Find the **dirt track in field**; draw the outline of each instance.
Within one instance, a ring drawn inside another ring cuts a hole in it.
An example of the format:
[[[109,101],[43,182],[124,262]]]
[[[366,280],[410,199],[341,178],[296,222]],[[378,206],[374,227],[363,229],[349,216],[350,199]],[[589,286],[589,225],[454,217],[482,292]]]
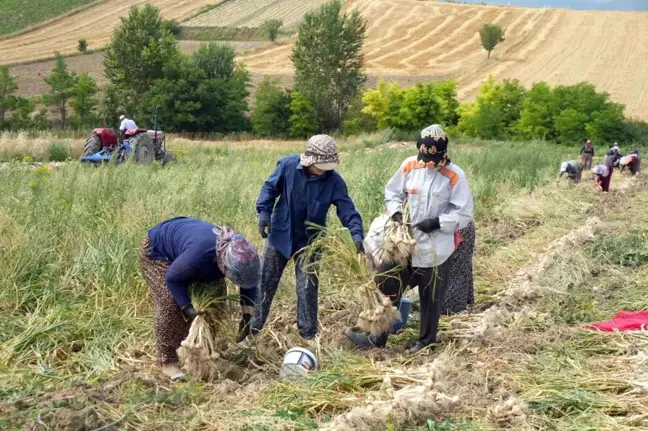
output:
[[[88,49],[100,49],[109,42],[113,30],[119,23],[119,17],[127,15],[131,6],[148,3],[159,7],[164,17],[182,20],[203,6],[216,3],[216,0],[111,0],[93,7],[82,10],[78,13],[55,20],[48,25],[11,38],[0,40],[0,65],[24,62],[51,57],[55,51],[65,54],[70,54],[76,52],[78,40],[84,38],[88,41]]]
[[[534,9],[441,3],[412,0],[353,0],[348,3],[348,8],[360,10],[369,23],[365,50],[368,75],[395,76],[411,75],[450,76],[457,78],[460,99],[472,99],[480,86],[490,74],[499,79],[516,78],[525,84],[541,81],[546,81],[552,84],[573,84],[584,81],[592,82],[599,89],[610,93],[613,100],[626,104],[626,114],[648,120],[648,12],[611,12],[575,11],[556,9]],[[287,44],[248,54],[242,58],[252,72],[291,74],[293,66],[288,58],[293,46]],[[490,60],[481,46],[478,30],[484,23],[496,23],[506,28],[506,41],[497,46]]]

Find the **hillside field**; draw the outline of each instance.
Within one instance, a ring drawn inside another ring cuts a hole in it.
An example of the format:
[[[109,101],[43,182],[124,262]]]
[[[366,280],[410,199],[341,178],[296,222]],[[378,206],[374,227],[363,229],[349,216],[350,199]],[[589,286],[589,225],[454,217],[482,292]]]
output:
[[[33,25],[69,12],[77,8],[96,2],[98,0],[3,0],[0,4],[0,36],[16,32]]]
[[[219,382],[170,384],[160,376],[155,359],[149,292],[139,273],[137,250],[148,228],[167,218],[183,214],[234,226],[260,247],[254,205],[259,189],[281,155],[302,150],[303,142],[192,142],[169,137],[169,147],[179,155],[178,163],[166,167],[137,165],[90,167],[72,161],[56,167],[29,169],[17,162],[0,165],[0,375],[0,428],[10,430],[126,429],[131,430],[269,430],[347,429],[340,424],[377,422],[349,429],[456,430],[547,430],[640,430],[648,428],[645,369],[648,340],[645,333],[611,334],[592,332],[579,324],[611,318],[619,309],[634,310],[648,307],[646,229],[648,196],[645,179],[615,173],[610,194],[600,195],[587,178],[579,185],[554,183],[558,165],[578,150],[539,143],[452,142],[451,159],[466,171],[476,202],[477,248],[475,260],[477,303],[471,312],[442,319],[438,349],[410,357],[404,350],[419,329],[416,310],[403,334],[392,338],[385,350],[365,352],[354,349],[341,334],[356,319],[358,308],[353,286],[338,286],[329,271],[322,274],[320,292],[320,337],[313,349],[322,368],[307,379],[288,383],[277,376],[285,350],[303,344],[295,330],[295,298],[293,272],[287,269],[266,329],[258,340],[229,348],[231,367]],[[383,185],[405,157],[411,155],[415,145],[393,146],[371,136],[342,142],[340,171],[367,226],[383,207]],[[53,141],[78,152],[83,140],[7,134],[0,135],[0,159],[19,151],[39,157]],[[226,320],[234,329],[237,314]],[[331,229],[339,226],[331,211]],[[392,415],[380,413],[385,406],[392,409]]]

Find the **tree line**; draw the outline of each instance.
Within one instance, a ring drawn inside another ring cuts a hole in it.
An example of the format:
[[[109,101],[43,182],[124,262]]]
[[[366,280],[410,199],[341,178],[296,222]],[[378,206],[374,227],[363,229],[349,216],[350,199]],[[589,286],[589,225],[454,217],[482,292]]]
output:
[[[542,81],[527,89],[516,80],[497,82],[491,77],[480,89],[474,102],[460,103],[457,98],[455,81],[450,80],[419,84],[405,89],[396,83],[379,82],[375,88],[364,90],[366,80],[362,50],[368,24],[357,11],[343,13],[341,1],[333,0],[305,17],[299,29],[291,57],[296,73],[292,89],[283,88],[277,79],[265,79],[256,89],[253,111],[248,107],[250,75],[242,64],[236,63],[234,50],[229,46],[212,43],[202,46],[191,55],[181,54],[176,37],[177,23],[163,19],[155,6],[133,7],[115,30],[104,57],[104,72],[110,83],[100,89],[89,75],[68,73],[63,57],[57,54],[54,69],[44,78],[51,90],[39,98],[15,97],[17,86],[7,68],[0,68],[0,129],[47,128],[49,112],[55,114],[63,127],[114,126],[120,113],[133,117],[142,125],[152,125],[157,110],[160,125],[169,132],[253,132],[259,135],[304,137],[319,132],[355,134],[389,128],[409,132],[431,123],[444,124],[451,132],[489,139],[545,139],[560,142],[580,141],[585,137],[606,140],[639,140],[648,137],[648,124],[625,119],[623,105],[610,101],[608,93],[598,92],[590,83],[552,87]],[[503,38],[503,30],[487,25],[480,30],[483,46],[489,53]],[[282,25],[278,21],[271,30],[277,30]]]

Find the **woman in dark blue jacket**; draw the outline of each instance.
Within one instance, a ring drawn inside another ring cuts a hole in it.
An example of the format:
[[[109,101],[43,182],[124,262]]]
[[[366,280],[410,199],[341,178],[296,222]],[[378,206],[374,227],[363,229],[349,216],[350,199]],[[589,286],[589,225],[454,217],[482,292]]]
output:
[[[315,135],[308,141],[305,153],[282,158],[262,188],[257,204],[260,234],[267,239],[264,251],[258,292],[252,327],[253,332],[261,330],[265,324],[284,269],[291,258],[295,258],[295,270],[298,305],[297,312],[297,322],[301,336],[305,339],[313,339],[317,333],[318,295],[319,280],[317,274],[305,270],[301,250],[308,245],[317,233],[316,229],[307,228],[310,223],[325,227],[329,207],[335,205],[342,225],[350,230],[359,253],[363,253],[363,228],[361,218],[348,194],[346,185],[342,177],[334,170],[339,162],[335,140],[328,135]]]
[[[189,294],[189,285],[197,282],[210,284],[216,289],[224,289],[226,277],[240,288],[242,319],[239,325],[239,342],[249,334],[251,315],[256,297],[260,263],[256,247],[229,227],[219,226],[193,218],[179,217],[161,223],[150,230],[140,250],[140,264],[143,276],[151,289],[153,300],[153,315],[158,359],[161,363],[163,372],[173,380],[185,377],[180,369],[176,351],[188,334],[192,319],[205,312],[194,310]]]

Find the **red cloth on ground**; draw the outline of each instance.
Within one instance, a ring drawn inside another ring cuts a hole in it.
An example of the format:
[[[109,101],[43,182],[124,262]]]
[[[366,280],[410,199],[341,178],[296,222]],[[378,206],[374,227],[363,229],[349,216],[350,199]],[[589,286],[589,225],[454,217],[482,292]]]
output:
[[[591,329],[596,329],[608,332],[619,331],[621,332],[639,330],[648,330],[648,310],[641,311],[620,311],[612,320],[594,323],[587,326]]]

